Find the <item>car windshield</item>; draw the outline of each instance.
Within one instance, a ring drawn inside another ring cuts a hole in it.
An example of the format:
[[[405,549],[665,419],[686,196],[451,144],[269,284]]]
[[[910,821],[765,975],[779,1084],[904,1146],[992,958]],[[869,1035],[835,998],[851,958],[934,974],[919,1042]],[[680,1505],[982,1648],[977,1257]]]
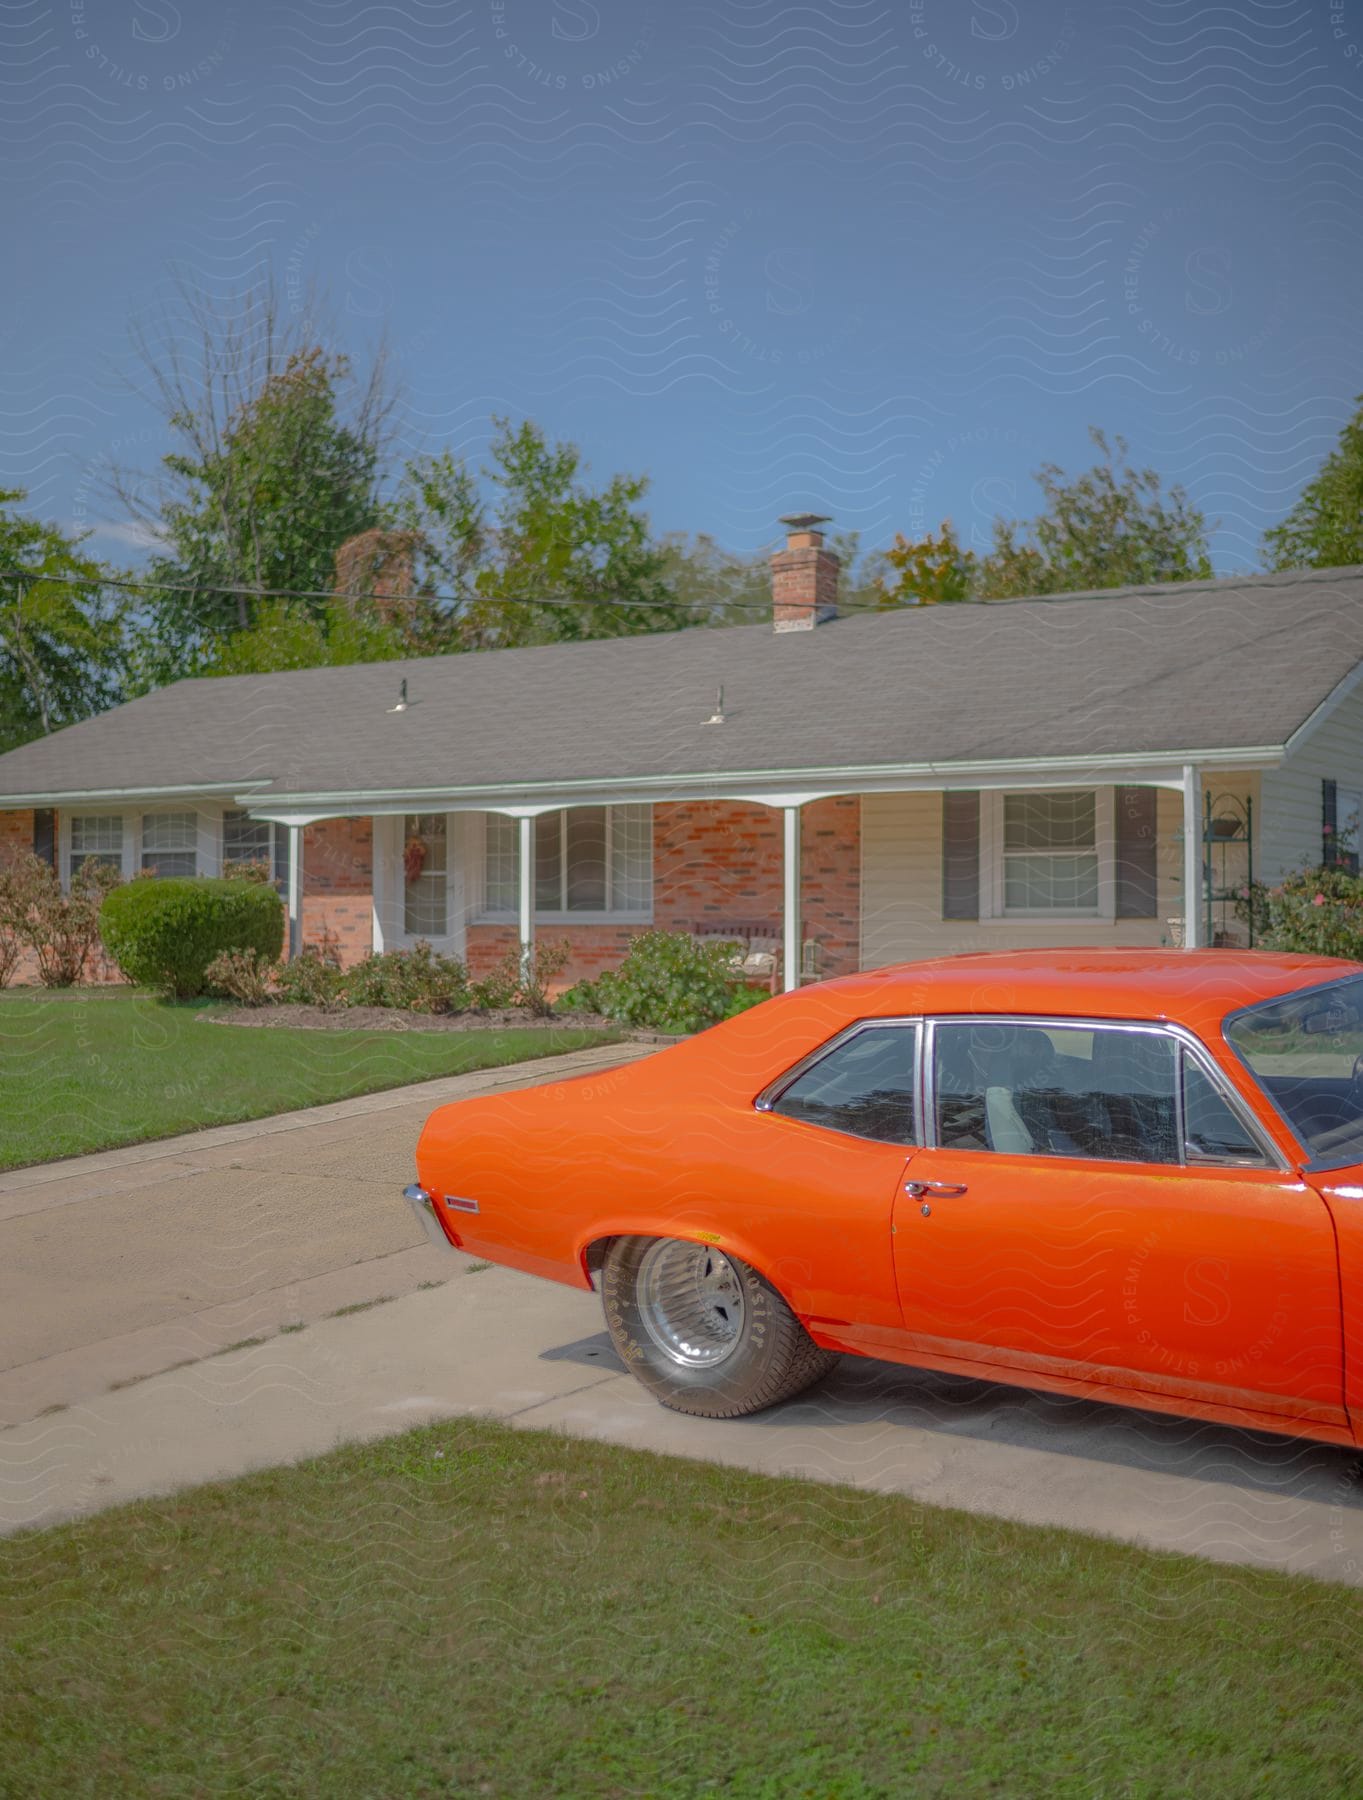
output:
[[[1235,1014],[1227,1023],[1225,1035],[1321,1167],[1337,1167],[1363,1160],[1363,975],[1283,996]]]

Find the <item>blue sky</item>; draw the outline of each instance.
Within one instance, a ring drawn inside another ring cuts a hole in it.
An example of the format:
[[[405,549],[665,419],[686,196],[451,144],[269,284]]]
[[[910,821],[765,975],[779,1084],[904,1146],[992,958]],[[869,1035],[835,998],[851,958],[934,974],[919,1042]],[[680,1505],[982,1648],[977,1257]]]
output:
[[[356,350],[387,326],[406,392],[402,444],[481,457],[494,413],[528,416],[581,444],[595,471],[647,470],[657,528],[703,530],[738,550],[770,542],[779,513],[812,506],[877,544],[952,517],[967,539],[984,542],[993,513],[1034,511],[1037,463],[1083,464],[1090,422],[1127,436],[1137,459],[1184,483],[1215,522],[1218,568],[1254,567],[1263,526],[1279,518],[1332,442],[1363,380],[1363,0],[1055,5],[1051,0],[865,0],[804,6],[768,0],[513,0],[188,4],[186,0],[17,0],[0,17],[5,237],[17,254],[0,300],[0,478],[64,521],[102,522],[91,473],[104,459],[149,463],[165,448],[150,409],[126,388],[128,322],[171,294],[174,266],[224,300],[273,269],[291,304],[316,285]]]

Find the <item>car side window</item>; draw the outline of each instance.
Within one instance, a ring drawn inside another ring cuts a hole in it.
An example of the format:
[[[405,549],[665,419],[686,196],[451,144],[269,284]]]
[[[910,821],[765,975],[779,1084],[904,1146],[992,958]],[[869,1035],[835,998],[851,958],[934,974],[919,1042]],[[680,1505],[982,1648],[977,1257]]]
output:
[[[1186,1160],[1192,1164],[1228,1164],[1234,1166],[1265,1166],[1266,1159],[1261,1148],[1235,1110],[1206,1072],[1193,1058],[1185,1053],[1183,1060],[1184,1145]]]
[[[869,1025],[836,1045],[783,1089],[768,1110],[849,1135],[907,1145],[916,1143],[915,1074],[917,1025]]]
[[[942,1147],[1027,1155],[1076,1157],[1126,1162],[1177,1163],[1179,1159],[1176,1098],[1177,1054],[1175,1042],[1162,1032],[1075,1026],[1058,1020],[1054,1027],[999,1020],[936,1024],[933,1072],[937,1141]]]

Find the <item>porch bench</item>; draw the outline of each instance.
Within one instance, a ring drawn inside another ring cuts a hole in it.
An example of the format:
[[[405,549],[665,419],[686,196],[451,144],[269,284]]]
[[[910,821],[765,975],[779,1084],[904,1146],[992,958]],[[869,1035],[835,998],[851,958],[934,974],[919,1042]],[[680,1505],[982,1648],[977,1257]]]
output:
[[[766,982],[774,995],[782,987],[783,939],[780,930],[769,920],[752,921],[744,920],[726,921],[707,918],[692,922],[689,933],[699,942],[731,942],[740,945],[739,951],[729,961],[730,979],[749,983]],[[799,979],[801,983],[818,980],[819,942],[813,939],[803,939]]]

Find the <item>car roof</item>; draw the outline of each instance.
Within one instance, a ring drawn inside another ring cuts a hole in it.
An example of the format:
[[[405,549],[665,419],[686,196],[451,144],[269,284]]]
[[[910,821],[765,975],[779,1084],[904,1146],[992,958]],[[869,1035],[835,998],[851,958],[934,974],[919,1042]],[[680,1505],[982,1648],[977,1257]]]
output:
[[[854,1016],[881,1016],[897,1013],[984,1013],[1169,1019],[1203,1032],[1240,1008],[1280,994],[1363,973],[1363,964],[1332,958],[1230,949],[1211,950],[1075,948],[973,952],[921,962],[895,965],[827,983]]]

